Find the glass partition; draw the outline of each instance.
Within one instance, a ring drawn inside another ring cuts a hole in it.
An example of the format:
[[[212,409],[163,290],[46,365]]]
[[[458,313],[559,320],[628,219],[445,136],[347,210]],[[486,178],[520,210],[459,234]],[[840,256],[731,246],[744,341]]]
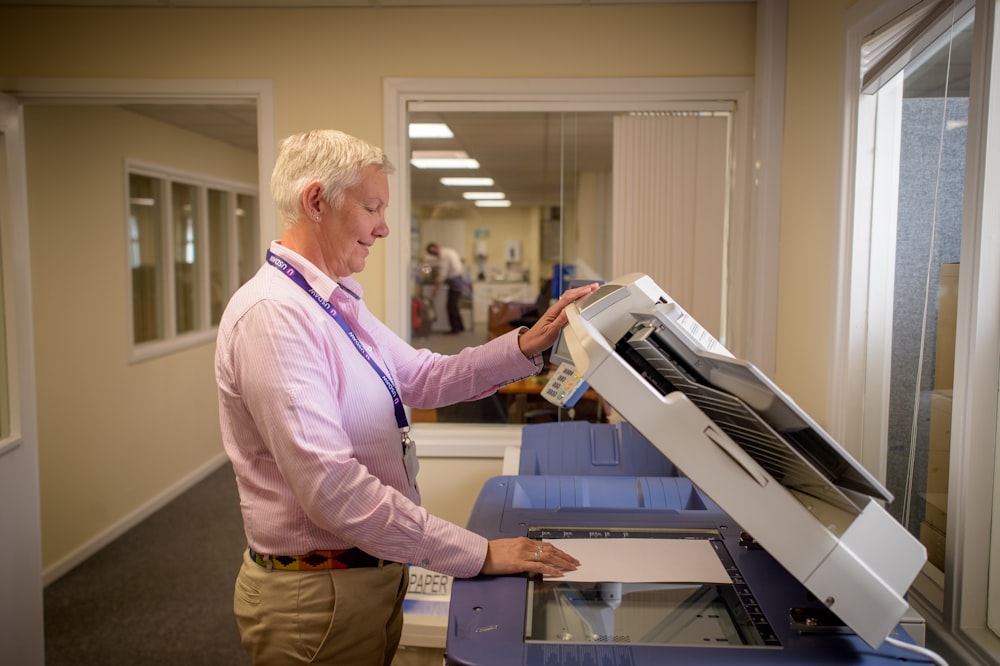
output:
[[[884,138],[898,145],[898,204],[895,226],[888,430],[887,486],[897,498],[888,508],[927,547],[929,563],[944,571],[955,336],[968,116],[968,75],[971,52],[972,15],[971,11],[905,66],[892,85],[900,86],[887,113],[899,113],[898,135]]]
[[[610,205],[613,114],[606,112],[423,112],[410,114],[410,123],[447,125],[469,156],[481,162],[479,170],[409,168],[413,219],[411,234],[411,328],[414,344],[444,353],[454,353],[467,346],[478,345],[522,325],[531,326],[559,293],[568,279],[608,279],[610,245],[599,241],[610,234]],[[545,374],[505,388],[487,399],[437,409],[433,419],[446,422],[522,422],[526,420],[556,420],[567,416],[539,397]],[[456,138],[410,138],[413,154],[452,148]],[[455,250],[461,263],[461,281],[453,280],[449,290],[444,254]],[[580,404],[573,416],[599,421],[601,404],[593,398]],[[427,251],[432,243],[444,248],[437,257]],[[465,177],[486,178],[478,181],[456,180]]]
[[[237,237],[236,252],[237,274],[237,285],[241,285],[251,278],[261,265],[259,248],[257,211],[258,207],[257,196],[238,192],[236,198],[236,233]]]
[[[419,110],[408,113],[410,161],[407,171],[410,188],[409,326],[414,344],[447,354],[482,343],[522,326],[531,326],[570,282],[607,280],[632,272],[646,273],[706,321],[726,323],[730,214],[735,183],[730,171],[733,160],[733,103],[686,101],[681,109],[640,110],[518,111]],[[567,419],[601,421],[608,417],[608,405],[591,390],[570,410],[559,409],[541,397],[548,370],[508,386],[482,400],[413,413],[416,419],[464,423],[526,423]],[[458,158],[460,164],[427,166],[425,158]],[[447,130],[440,136],[428,130]]]
[[[218,325],[230,293],[228,286],[231,269],[230,262],[228,236],[230,226],[230,193],[210,188],[207,190],[208,206],[208,243],[210,288],[209,292],[211,325]]]
[[[159,179],[133,173],[129,175],[129,221],[130,257],[132,276],[133,335],[136,343],[159,339],[164,335],[164,316],[162,302],[162,284],[163,276],[162,255],[162,218],[163,214],[162,183]]]
[[[863,423],[865,450],[885,451],[885,480],[896,499],[886,507],[927,547],[928,562],[914,583],[909,600],[928,621],[928,638],[956,651],[950,663],[994,662],[1000,653],[999,624],[997,481],[1000,477],[997,453],[998,266],[995,173],[997,168],[996,105],[989,103],[997,88],[996,48],[999,3],[965,0],[916,3],[887,22],[874,13],[851,29],[864,36],[860,50],[864,85],[859,98],[854,199],[854,275],[867,286],[860,353],[864,360]],[[866,70],[867,53],[884,55]]]
[[[915,33],[898,37],[910,46],[891,50],[897,57],[874,68],[861,100],[861,126],[871,125],[874,145],[861,156],[872,164],[860,166],[860,180],[858,199],[870,202],[868,277],[868,366],[866,392],[872,408],[865,410],[865,437],[882,439],[886,446],[885,484],[895,497],[886,509],[927,547],[928,563],[924,573],[940,589],[943,585],[946,553],[957,308],[965,187],[973,20],[974,12],[943,11],[924,19]]]
[[[197,239],[198,225],[198,205],[195,186],[173,182],[172,186],[173,246],[176,330],[178,334],[194,330],[199,327],[200,290],[198,264],[201,260]]]

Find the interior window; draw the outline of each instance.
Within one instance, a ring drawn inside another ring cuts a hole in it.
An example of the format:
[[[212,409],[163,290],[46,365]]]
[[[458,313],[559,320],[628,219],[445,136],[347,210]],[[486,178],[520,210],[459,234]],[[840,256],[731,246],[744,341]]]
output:
[[[886,508],[926,546],[928,561],[914,585],[921,607],[935,613],[947,613],[949,536],[955,529],[955,516],[949,516],[949,482],[953,457],[951,433],[959,285],[970,268],[961,264],[974,17],[970,3],[922,3],[892,25],[878,29],[862,49],[863,88],[859,102],[855,233],[866,238],[868,253],[863,263],[867,284],[863,433],[867,447],[885,451],[884,482],[895,498]]]
[[[580,240],[581,226],[587,238],[604,237],[610,224],[610,209],[592,205],[581,206],[581,201],[610,191],[613,113],[531,112],[411,112],[411,127],[446,127],[451,137],[423,136],[411,130],[412,157],[458,149],[478,164],[478,168],[428,168],[413,159],[409,168],[413,224],[411,243],[412,291],[411,327],[414,343],[446,354],[481,343],[523,325],[531,326],[570,279],[608,279],[609,246]],[[519,382],[486,399],[439,409],[430,417],[443,422],[517,422],[575,417],[600,420],[600,401],[583,401],[572,415],[562,414],[539,396],[545,375]],[[456,252],[461,263],[460,276],[447,262],[449,250]],[[427,251],[432,244],[443,248],[437,256]]]
[[[877,137],[877,145],[898,146],[898,183],[893,236],[887,239],[893,246],[894,265],[888,276],[892,289],[890,375],[887,432],[888,448],[887,485],[897,498],[888,508],[927,547],[929,563],[943,572],[945,546],[955,334],[968,112],[968,79],[971,50],[972,16],[971,12],[912,60],[878,92],[878,112],[897,119],[890,134]]]
[[[724,338],[725,306],[725,253],[732,180],[729,171],[732,114],[727,111],[634,112],[500,111],[410,111],[410,192],[412,220],[410,246],[410,327],[414,344],[447,354],[480,344],[519,327],[532,325],[564,288],[581,281],[612,279],[633,271],[648,274]],[[609,417],[608,405],[592,390],[570,410],[560,410],[540,397],[548,372],[512,384],[482,400],[413,413],[414,420],[460,423],[524,423],[570,419],[600,421]],[[713,256],[692,261],[687,243],[711,248]],[[420,160],[461,159],[449,166]],[[613,164],[630,177],[615,180]],[[693,211],[710,214],[712,219],[695,219]],[[696,175],[689,167],[695,161],[701,166]]]
[[[199,327],[201,284],[196,258],[200,258],[201,251],[196,240],[197,230],[200,225],[196,188],[192,185],[179,183],[172,183],[172,196],[173,238],[175,313],[177,334],[194,330]]]
[[[164,330],[162,300],[162,224],[163,206],[160,180],[149,176],[134,173],[129,175],[129,234],[131,253],[133,312],[133,339],[136,344],[161,338]]]
[[[209,339],[230,296],[256,269],[257,226],[256,221],[257,198],[254,193],[237,191],[236,185],[223,187],[199,176],[186,176],[184,182],[176,180],[172,173],[147,165],[131,167],[129,178],[129,211],[128,232],[132,275],[133,339],[140,356],[169,352],[192,342]]]
[[[244,193],[236,193],[235,219],[236,229],[236,284],[241,285],[251,278],[260,266],[257,211],[258,203],[255,195]]]
[[[230,253],[226,252],[230,201],[229,193],[211,187],[208,191],[208,214],[210,295],[211,325],[218,325],[226,303],[224,299],[227,294],[227,276],[230,271]]]

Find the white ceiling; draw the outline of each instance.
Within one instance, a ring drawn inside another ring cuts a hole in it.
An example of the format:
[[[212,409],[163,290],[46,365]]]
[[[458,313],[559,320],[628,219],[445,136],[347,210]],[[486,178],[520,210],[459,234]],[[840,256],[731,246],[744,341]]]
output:
[[[445,122],[456,136],[447,140],[411,140],[412,150],[463,150],[481,163],[476,173],[410,169],[411,202],[418,205],[438,206],[461,204],[461,189],[439,185],[441,175],[479,175],[492,177],[497,182],[494,189],[504,192],[514,206],[557,206],[562,199],[572,199],[575,194],[575,174],[584,171],[610,172],[612,165],[612,113],[496,112],[411,114],[411,122]]]
[[[155,119],[223,142],[245,150],[257,152],[257,128],[256,107],[251,104],[182,104],[156,103],[154,104],[124,104],[123,108]]]

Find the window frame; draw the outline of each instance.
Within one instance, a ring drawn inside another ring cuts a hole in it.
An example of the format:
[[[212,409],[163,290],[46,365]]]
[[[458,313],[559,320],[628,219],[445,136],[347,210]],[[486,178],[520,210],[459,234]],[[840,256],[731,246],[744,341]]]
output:
[[[1000,170],[1000,50],[996,41],[1000,32],[1000,0],[980,0],[975,3],[972,74],[969,111],[969,140],[962,234],[961,260],[963,267],[958,296],[954,403],[952,419],[952,443],[953,451],[949,487],[955,489],[949,498],[949,514],[954,512],[959,521],[947,545],[947,557],[952,559],[945,576],[952,589],[945,588],[945,619],[961,641],[995,660],[1000,658],[1000,637],[987,628],[989,567],[991,552],[1000,549],[1000,536],[990,531],[996,502],[981,502],[982,497],[995,497],[1000,487],[995,471],[997,433],[1000,422],[1000,403],[997,398],[1000,372],[1000,304],[995,296],[1000,292],[1000,266],[995,258],[1000,255],[1000,193],[988,184],[994,183]]]
[[[254,237],[247,241],[239,239],[235,202],[240,195],[253,197],[256,206],[255,219],[260,220],[261,199],[257,185],[212,177],[128,157],[124,170],[124,212],[125,266],[128,288],[128,316],[129,362],[141,362],[212,342],[216,338],[217,326],[211,322],[211,298],[208,191],[213,190],[224,192],[227,196],[226,244],[227,268],[224,284],[226,300],[240,287],[236,267],[242,246],[260,247],[260,224],[250,224],[250,232]],[[162,303],[159,315],[164,319],[162,337],[141,342],[135,340],[132,261],[133,243],[131,231],[130,180],[133,174],[159,180],[163,204],[160,209],[160,257],[163,278],[159,287]],[[172,194],[174,184],[194,187],[197,209],[195,238],[196,256],[205,255],[202,259],[196,258],[197,311],[195,329],[181,333],[177,333],[174,255],[175,245],[173,237]]]
[[[1000,658],[1000,639],[986,627],[992,502],[982,502],[983,497],[993,497],[998,489],[995,468],[998,421],[998,363],[982,361],[1000,357],[1000,306],[994,296],[1000,292],[1000,268],[995,260],[1000,251],[995,225],[1000,221],[1000,194],[985,186],[1000,168],[1000,53],[995,46],[998,27],[998,0],[955,0],[958,10],[975,5],[961,250],[961,280],[959,286],[949,488],[949,524],[943,577],[925,569],[915,583],[909,600],[926,619],[929,631],[970,662]],[[864,430],[866,415],[885,411],[887,395],[872,389],[870,373],[885,372],[884,364],[877,368],[880,350],[887,344],[868,322],[868,313],[881,307],[869,291],[870,276],[866,259],[879,241],[871,235],[872,200],[870,190],[877,177],[871,155],[874,144],[874,104],[862,94],[859,78],[862,42],[872,33],[919,3],[914,0],[862,0],[848,11],[845,33],[842,181],[838,218],[840,225],[838,256],[841,278],[838,288],[829,411],[831,434],[843,441],[862,441],[861,462],[883,479],[888,446],[883,431],[875,438],[874,427]]]

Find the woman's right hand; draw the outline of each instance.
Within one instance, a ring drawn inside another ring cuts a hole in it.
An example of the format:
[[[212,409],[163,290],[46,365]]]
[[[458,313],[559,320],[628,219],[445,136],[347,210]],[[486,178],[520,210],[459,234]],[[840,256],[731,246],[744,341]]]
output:
[[[561,578],[566,571],[574,571],[581,564],[578,560],[555,546],[550,542],[544,542],[522,537],[493,540],[489,542],[486,559],[480,573],[487,575],[502,575],[528,572]]]

